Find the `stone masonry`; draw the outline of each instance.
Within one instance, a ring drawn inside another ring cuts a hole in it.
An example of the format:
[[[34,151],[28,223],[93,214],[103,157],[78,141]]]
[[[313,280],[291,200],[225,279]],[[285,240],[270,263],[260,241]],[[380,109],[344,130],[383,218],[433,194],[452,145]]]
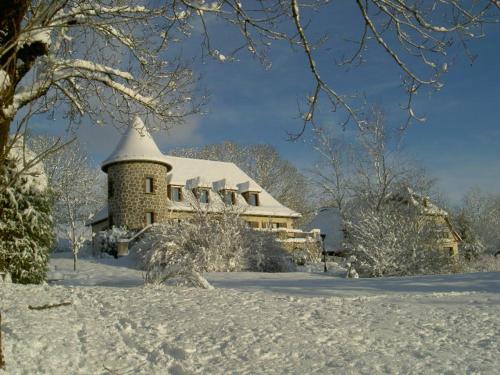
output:
[[[109,217],[112,221],[112,225],[119,226],[125,226],[129,229],[142,229],[146,224],[146,212],[154,212],[154,222],[164,222],[168,216],[167,207],[167,185],[166,181],[167,171],[167,166],[158,163],[143,161],[128,161],[111,164],[107,169],[108,179],[108,193]],[[146,178],[153,178],[153,193],[146,193]]]

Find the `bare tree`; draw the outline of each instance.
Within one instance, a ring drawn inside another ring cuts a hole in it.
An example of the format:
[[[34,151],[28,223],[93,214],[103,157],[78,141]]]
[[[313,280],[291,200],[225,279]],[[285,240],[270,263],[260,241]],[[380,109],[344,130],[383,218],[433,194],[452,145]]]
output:
[[[434,182],[425,175],[424,170],[416,166],[402,151],[402,132],[390,128],[386,123],[383,111],[379,108],[373,107],[371,112],[366,116],[361,126],[343,137],[321,128],[316,128],[314,148],[319,156],[319,161],[313,173],[326,198],[324,204],[337,206],[343,215],[348,205],[360,205],[377,211],[381,209],[384,203],[391,194],[407,187],[422,193],[428,194]]]
[[[347,203],[352,199],[351,180],[354,174],[353,165],[354,157],[353,148],[346,139],[346,137],[341,135],[333,129],[327,129],[316,127],[314,134],[314,140],[313,147],[319,158],[314,167],[311,171],[322,195],[322,205],[337,207],[341,215],[343,215]]]
[[[479,241],[481,244],[479,252],[485,251],[487,253],[493,254],[500,250],[500,237],[498,230],[500,223],[500,196],[497,194],[488,194],[475,187],[465,194],[462,206],[457,214],[455,219],[460,229],[470,232],[465,237],[465,246],[470,245],[468,240]]]
[[[359,156],[356,158],[355,165],[357,177],[353,187],[355,198],[367,203],[376,211],[380,210],[382,205],[390,193],[397,189],[409,184],[414,172],[409,162],[400,151],[400,141],[398,138],[401,134],[392,132],[386,123],[383,111],[378,108],[374,108],[372,112],[368,115],[367,119],[360,129],[358,135]]]
[[[91,166],[88,156],[79,143],[75,140],[62,149],[47,156],[44,161],[48,184],[54,195],[54,215],[57,228],[66,235],[69,241],[74,261],[74,269],[75,271],[78,254],[88,236],[88,230],[85,226],[85,222],[104,202],[101,173],[97,168]],[[54,144],[55,139],[48,137],[35,137],[30,140],[30,147],[38,153],[42,153]]]

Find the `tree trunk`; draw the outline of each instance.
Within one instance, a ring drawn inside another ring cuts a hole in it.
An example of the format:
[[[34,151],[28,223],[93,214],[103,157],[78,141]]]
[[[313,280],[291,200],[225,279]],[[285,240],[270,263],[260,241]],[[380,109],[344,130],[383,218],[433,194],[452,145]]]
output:
[[[2,110],[12,103],[16,85],[21,80],[23,75],[18,70],[18,48],[9,48],[17,39],[22,29],[21,24],[31,2],[27,0],[2,0],[0,16],[0,28],[2,35],[0,42],[0,49],[8,49],[0,58],[0,66],[7,74],[10,81],[10,85],[0,93],[0,168],[2,168],[5,162],[10,126],[14,116],[7,116]],[[25,59],[21,57],[22,63],[26,63]]]
[[[0,313],[0,369],[5,369],[5,362],[2,349],[2,342],[1,319],[1,311]]]
[[[73,259],[74,271],[76,271],[77,255],[77,253],[75,252],[73,252]]]
[[[6,150],[8,142],[9,136],[10,125],[12,120],[8,118],[5,118],[1,112],[1,109],[0,111],[0,170],[5,164],[5,160],[7,155]]]

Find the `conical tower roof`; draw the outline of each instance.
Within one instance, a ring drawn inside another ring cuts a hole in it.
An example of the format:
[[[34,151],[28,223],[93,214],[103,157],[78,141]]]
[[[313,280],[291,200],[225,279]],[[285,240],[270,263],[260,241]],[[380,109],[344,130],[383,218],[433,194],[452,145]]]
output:
[[[143,122],[139,117],[136,116],[132,124],[126,131],[115,149],[108,158],[104,160],[101,166],[102,170],[106,172],[108,167],[112,164],[120,162],[131,161],[147,161],[159,163],[165,165],[169,171],[172,169],[166,158],[161,152]]]

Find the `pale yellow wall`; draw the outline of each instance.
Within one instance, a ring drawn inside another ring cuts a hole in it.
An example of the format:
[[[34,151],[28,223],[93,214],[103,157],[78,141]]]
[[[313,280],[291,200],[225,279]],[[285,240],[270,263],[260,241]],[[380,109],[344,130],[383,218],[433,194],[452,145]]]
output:
[[[441,227],[443,231],[443,237],[439,240],[439,244],[440,248],[444,251],[448,251],[452,256],[458,256],[458,248],[459,242],[454,235],[451,229],[446,220],[444,216],[434,216],[428,215],[423,218],[422,224],[427,225],[433,225]]]
[[[245,215],[241,215],[241,219],[250,223],[257,223],[256,228],[267,228],[267,225],[271,223],[281,223],[286,224],[286,229],[294,229],[296,219],[292,218],[281,217],[263,216]],[[193,217],[195,213],[191,212],[179,211],[168,210],[164,217],[167,220],[188,220]],[[108,220],[100,222],[92,226],[93,232],[97,232],[106,229],[108,225]]]

